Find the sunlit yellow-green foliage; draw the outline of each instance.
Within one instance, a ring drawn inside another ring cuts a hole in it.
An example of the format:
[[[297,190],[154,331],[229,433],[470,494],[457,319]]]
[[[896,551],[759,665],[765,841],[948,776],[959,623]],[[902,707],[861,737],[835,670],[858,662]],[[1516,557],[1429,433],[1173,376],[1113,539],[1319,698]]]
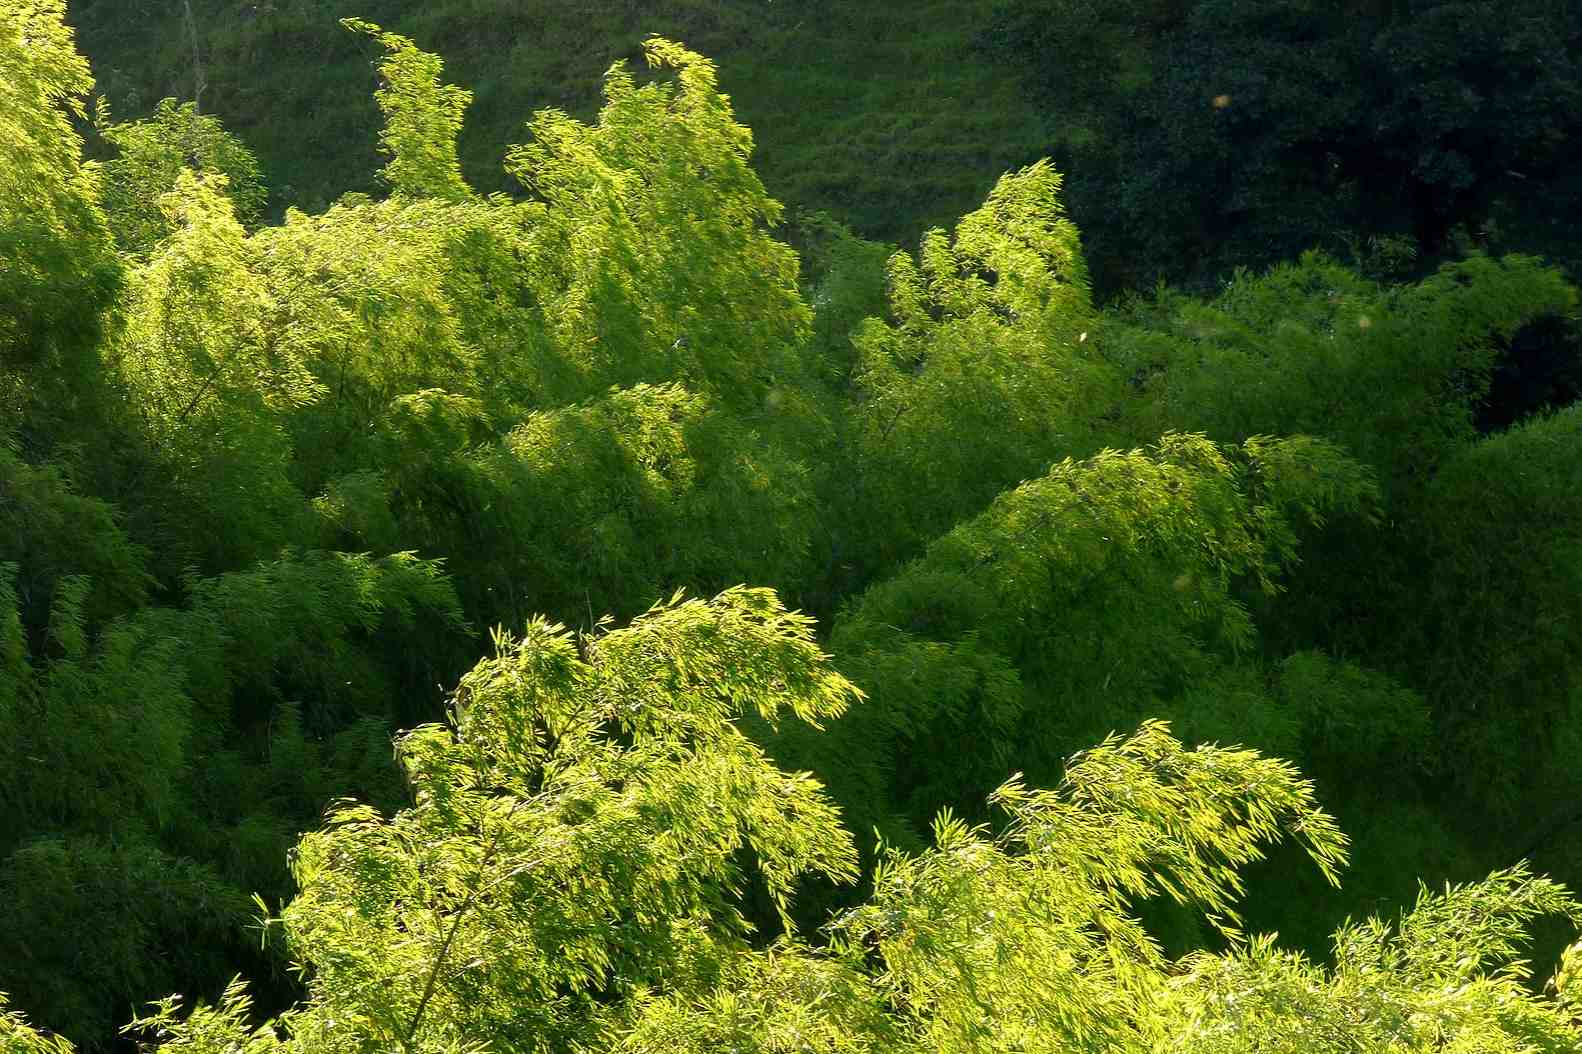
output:
[[[41,1033],[29,1026],[21,1015],[8,1009],[4,999],[0,997],[0,1049],[6,1050],[8,1054],[71,1054],[74,1048],[62,1037]]]
[[[258,227],[258,172],[245,148],[191,103],[101,130],[114,157],[87,165],[74,129],[92,85],[55,0],[0,0],[0,654],[0,1052],[103,1051],[141,1005],[125,1042],[186,1054],[686,1052],[1539,1052],[1580,1050],[1577,944],[1542,990],[1524,960],[1555,955],[1582,915],[1566,889],[1521,860],[1573,878],[1578,722],[1578,413],[1572,408],[1480,436],[1493,371],[1515,341],[1576,311],[1576,292],[1538,260],[1471,256],[1416,284],[1388,289],[1320,256],[1231,282],[1207,303],[1168,291],[1100,312],[1056,169],[1044,161],[1004,176],[979,209],[900,254],[814,219],[791,248],[712,63],[676,42],[648,39],[643,71],[616,64],[591,121],[543,110],[505,160],[522,193],[479,195],[462,180],[456,142],[470,98],[415,41],[348,19],[379,46],[387,196],[356,195]]]
[[[1256,939],[1229,956],[1198,954],[1186,958],[1156,1009],[1175,1022],[1158,1052],[1320,1051],[1326,1054],[1362,1050],[1427,1052],[1436,1051],[1561,1052],[1575,1050],[1582,1039],[1573,1012],[1563,1004],[1531,997],[1529,967],[1522,958],[1525,928],[1534,918],[1555,914],[1575,920],[1582,908],[1566,889],[1517,867],[1435,894],[1424,887],[1415,906],[1394,924],[1375,918],[1345,925],[1334,936],[1334,965],[1326,968],[1278,947],[1270,937]],[[1563,973],[1554,979],[1563,987],[1571,982]]]
[[[461,175],[456,142],[472,93],[441,81],[443,64],[438,56],[419,50],[412,40],[356,18],[341,21],[347,29],[373,37],[388,52],[379,67],[384,83],[375,96],[385,120],[379,146],[390,160],[380,175],[396,195],[462,201],[471,195]]]
[[[183,168],[226,178],[225,191],[240,222],[247,226],[257,222],[267,194],[256,157],[211,115],[198,113],[195,103],[180,104],[167,97],[148,118],[112,124],[103,109],[95,114],[99,134],[116,149],[116,155],[98,166],[102,202],[119,249],[143,254],[171,233],[171,218],[159,199],[174,186]]]
[[[438,1050],[469,1042],[514,1049],[558,1049],[606,1028],[616,999],[640,987],[705,984],[726,959],[747,953],[747,925],[734,902],[751,876],[782,901],[803,871],[851,880],[856,854],[816,781],[776,770],[731,720],[746,708],[771,721],[780,713],[807,720],[837,715],[858,693],[823,661],[806,620],[784,611],[767,591],[738,590],[709,601],[672,602],[622,629],[579,638],[539,621],[464,678],[453,700],[453,727],[427,726],[404,735],[397,748],[415,795],[415,807],[388,820],[363,807],[343,809],[296,850],[294,870],[301,891],[280,919],[292,954],[312,967],[313,1009],[292,1026],[302,1034],[395,1048]]]
[[[122,381],[133,419],[154,462],[144,486],[153,494],[168,489],[182,517],[208,522],[206,529],[194,530],[192,557],[208,570],[236,565],[239,560],[266,556],[300,532],[294,529],[307,510],[287,474],[291,450],[284,424],[287,413],[318,400],[324,388],[309,369],[303,349],[278,322],[281,310],[258,273],[255,248],[237,221],[222,176],[198,176],[184,168],[160,203],[172,232],[129,277],[128,319],[107,359]]]
[[[811,316],[798,291],[796,254],[764,230],[778,222],[782,211],[750,168],[752,133],[735,121],[727,99],[719,93],[712,63],[679,45],[655,38],[644,45],[648,63],[676,78],[643,84],[620,63],[604,79],[605,106],[592,127],[555,111],[540,112],[529,125],[532,141],[509,152],[506,168],[545,205],[536,218],[531,265],[546,276],[545,319],[563,352],[611,384],[674,378],[709,390],[742,410],[769,417],[795,409],[803,369],[800,345]]]
[[[1570,1050],[1582,1038],[1566,1002],[1570,972],[1555,977],[1556,1001],[1522,988],[1524,927],[1540,915],[1582,915],[1565,889],[1516,868],[1420,900],[1396,925],[1370,918],[1336,932],[1336,966],[1326,970],[1234,928],[1242,871],[1276,841],[1293,838],[1331,882],[1346,859],[1346,841],[1291,766],[1245,750],[1184,746],[1156,722],[1073,757],[1054,790],[1034,790],[1015,777],[992,795],[1009,820],[998,836],[942,813],[926,850],[885,853],[867,902],[833,919],[827,946],[812,946],[791,930],[756,948],[738,911],[747,860],[777,898],[804,867],[850,879],[853,849],[815,781],[778,772],[734,725],[743,713],[803,720],[837,715],[857,694],[816,649],[807,625],[762,591],[734,591],[707,602],[669,602],[624,629],[577,636],[538,622],[461,680],[449,725],[416,729],[401,741],[414,804],[391,818],[361,806],[343,808],[302,844],[295,862],[304,891],[276,921],[310,977],[310,998],[276,1024],[252,1032],[241,988],[184,1020],[169,1001],[138,1026],[169,1050],[421,1051],[574,1049],[815,1051],[1322,1050]],[[1136,905],[1159,894],[1210,912],[1232,947],[1171,961],[1135,917]]]
[[[1004,833],[992,839],[943,813],[933,826],[933,849],[917,855],[889,854],[875,870],[873,901],[841,919],[836,932],[859,947],[877,946],[885,964],[874,980],[919,1036],[923,1049],[1048,1050],[1083,1049],[1144,1050],[1158,1027],[1153,1010],[1166,963],[1148,932],[1131,915],[1135,901],[1161,893],[1234,923],[1232,900],[1241,887],[1237,869],[1262,857],[1261,844],[1293,834],[1330,878],[1345,858],[1345,841],[1289,766],[1250,753],[1207,748],[1188,751],[1163,726],[1148,724],[1129,738],[1114,737],[1071,760],[1056,791],[1033,790],[1014,778],[989,798],[1010,818]]]
[[[919,544],[982,507],[1000,491],[1038,474],[1061,456],[1091,453],[1101,444],[1104,411],[1119,395],[1114,372],[1084,343],[1095,319],[1076,227],[1062,214],[1059,174],[1046,162],[1000,179],[984,206],[961,220],[952,238],[937,229],[924,237],[917,260],[903,251],[888,261],[889,320],[868,319],[855,330],[857,407],[851,487],[863,521],[853,533],[874,535],[864,556],[884,566],[913,554]]]
[[[0,401],[0,436],[24,427],[42,434],[50,414],[69,416],[74,405],[85,414],[92,412],[86,393],[94,348],[102,333],[103,315],[119,288],[120,270],[111,246],[94,173],[81,164],[82,141],[72,120],[84,118],[83,100],[93,83],[87,64],[76,52],[71,31],[63,22],[64,0],[43,0],[0,6],[0,170]]]

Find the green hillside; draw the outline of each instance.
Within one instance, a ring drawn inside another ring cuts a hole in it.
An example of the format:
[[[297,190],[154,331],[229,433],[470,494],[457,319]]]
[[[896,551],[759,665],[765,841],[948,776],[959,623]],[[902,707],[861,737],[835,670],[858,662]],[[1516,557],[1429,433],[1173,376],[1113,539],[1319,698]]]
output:
[[[1050,155],[1067,175],[1067,204],[1083,230],[1100,299],[1165,281],[1208,292],[1240,266],[1264,267],[1316,247],[1389,278],[1419,277],[1468,251],[1535,253],[1582,272],[1582,8],[1561,0],[1439,0],[1417,5],[1299,0],[1003,0],[855,4],[824,0],[661,0],[648,4],[527,0],[373,0],[352,9],[322,0],[192,0],[190,27],[183,0],[84,0],[71,14],[102,91],[120,118],[144,116],[162,97],[192,98],[202,69],[202,104],[260,155],[275,217],[289,204],[315,211],[348,190],[370,191],[376,129],[370,49],[338,26],[340,17],[369,18],[444,56],[453,81],[476,93],[460,142],[464,172],[478,189],[521,192],[499,165],[508,145],[522,140],[525,116],[544,106],[590,116],[609,63],[634,56],[650,33],[687,41],[719,63],[722,86],[759,142],[755,163],[770,191],[795,209],[826,211],[866,237],[904,245],[970,209],[1001,173]]]
[[[377,0],[351,6],[322,0],[193,0],[205,78],[203,104],[259,154],[277,207],[321,208],[347,189],[370,191],[377,129],[371,49],[337,25],[340,17],[363,17],[411,37],[445,58],[451,79],[476,93],[460,146],[465,172],[483,190],[514,189],[500,168],[505,146],[522,140],[526,115],[553,106],[586,118],[598,105],[600,77],[612,62],[634,57],[648,34],[683,40],[720,64],[722,87],[759,141],[755,164],[773,194],[792,205],[829,210],[871,237],[911,242],[928,226],[948,223],[982,198],[999,174],[1042,156],[1042,121],[1024,99],[1014,69],[994,63],[976,42],[995,6],[990,1],[854,4],[823,0],[661,0],[655,3],[580,3],[563,0]],[[86,0],[71,9],[82,47],[118,117],[138,117],[166,94],[191,99],[194,84],[191,44],[180,0]]]

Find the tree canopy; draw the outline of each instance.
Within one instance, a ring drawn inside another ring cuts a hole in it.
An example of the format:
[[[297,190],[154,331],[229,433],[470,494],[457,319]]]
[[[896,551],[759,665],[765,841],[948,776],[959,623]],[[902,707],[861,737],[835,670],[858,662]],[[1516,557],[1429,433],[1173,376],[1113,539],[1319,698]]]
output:
[[[1544,258],[1442,244],[1419,272],[1309,250],[1274,265],[1251,251],[1216,289],[1157,287],[1101,302],[1061,167],[1046,159],[1008,171],[952,229],[931,228],[913,251],[868,240],[827,214],[787,224],[712,61],[660,36],[608,69],[596,113],[541,109],[503,154],[509,193],[474,179],[462,143],[473,95],[412,37],[354,18],[343,24],[375,57],[383,171],[330,203],[271,214],[262,161],[195,100],[112,122],[57,0],[0,0],[0,1052],[659,1052],[1567,1052],[1582,1049],[1581,829],[1578,409],[1564,403],[1579,295]],[[1255,75],[1263,62],[1338,62],[1337,23],[1303,6],[1059,3],[1074,46],[1105,46],[1118,67],[1087,96],[1148,95],[1184,55],[1255,32],[1262,43],[1225,103],[1303,110]],[[1479,31],[1475,48],[1515,47],[1501,165],[1560,149],[1517,117],[1568,82],[1539,37],[1563,13],[1538,6],[1520,32]],[[1356,31],[1414,61],[1438,100],[1451,7],[1358,4]],[[1486,191],[1479,153],[1448,110],[1412,172],[1452,214]],[[1007,4],[1004,24],[1029,33],[1031,4]],[[1148,135],[1191,131],[1150,110]]]

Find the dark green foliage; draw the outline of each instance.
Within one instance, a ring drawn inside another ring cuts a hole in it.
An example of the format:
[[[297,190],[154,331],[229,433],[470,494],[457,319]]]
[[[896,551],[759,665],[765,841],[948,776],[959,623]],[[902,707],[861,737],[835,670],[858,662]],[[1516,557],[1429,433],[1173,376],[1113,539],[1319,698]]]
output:
[[[940,806],[972,810],[1009,769],[1023,769],[1036,781],[1052,780],[1065,756],[1114,727],[1134,722],[1248,652],[1255,643],[1255,628],[1234,590],[1244,580],[1274,591],[1279,570],[1293,558],[1291,522],[1368,511],[1377,493],[1366,471],[1317,440],[1253,441],[1229,455],[1201,437],[1170,435],[1149,453],[1107,451],[1085,462],[1064,461],[1043,478],[1024,484],[928,547],[925,555],[861,596],[835,624],[831,646],[870,701],[796,759],[819,770],[848,809],[878,811],[864,817],[863,829],[894,811],[922,830]],[[970,739],[975,748],[965,757],[954,746]]]
[[[1431,710],[1422,696],[1381,673],[1313,651],[1299,652],[1262,669],[1247,663],[1195,684],[1164,711],[1177,733],[1189,741],[1242,743],[1298,760],[1353,841],[1355,862],[1340,890],[1317,879],[1300,853],[1277,852],[1268,864],[1251,872],[1247,912],[1250,928],[1279,934],[1288,946],[1324,953],[1334,925],[1350,914],[1385,911],[1411,902],[1419,875],[1432,874],[1455,880],[1476,878],[1487,869],[1478,857],[1478,839],[1437,806],[1442,762]],[[1188,930],[1185,947],[1201,941],[1201,935]]]
[[[951,220],[974,206],[1000,173],[1040,156],[1039,124],[1013,73],[973,54],[972,38],[993,7],[993,0],[931,0],[863,5],[817,0],[793,4],[740,0],[651,0],[640,5],[599,2],[571,5],[555,0],[370,0],[345,8],[315,0],[192,0],[205,76],[204,106],[258,151],[277,212],[288,206],[319,212],[346,190],[376,193],[381,124],[370,47],[337,24],[348,13],[373,21],[443,56],[449,77],[473,90],[457,152],[466,181],[481,192],[520,190],[500,166],[503,144],[517,141],[525,116],[549,106],[586,119],[599,105],[602,75],[616,60],[640,60],[643,39],[657,32],[719,60],[735,108],[762,136],[759,170],[778,199],[829,210],[869,236],[911,243],[922,229]],[[142,115],[166,94],[190,97],[194,85],[192,48],[181,4],[78,0],[71,9],[101,84],[118,114]]]
[[[1,726],[5,732],[7,769],[17,778],[10,783],[0,846],[11,848],[32,832],[64,829],[92,831],[101,835],[158,828],[173,818],[194,716],[183,687],[176,641],[153,636],[121,620],[111,624],[90,654],[82,607],[89,581],[74,576],[58,579],[43,646],[35,650],[23,647],[15,615],[11,613]],[[0,601],[15,601],[15,592],[0,586]]]
[[[1500,431],[1536,413],[1561,409],[1582,398],[1582,321],[1574,314],[1569,318],[1554,316],[1534,320],[1503,341],[1489,392],[1475,417],[1479,433]]]
[[[1474,242],[1575,257],[1550,225],[1551,195],[1573,194],[1582,70],[1582,14],[1562,0],[1430,0],[1411,4],[1290,0],[1135,0],[1116,4],[1078,0],[1013,0],[1002,4],[986,45],[1021,64],[1031,90],[1049,110],[1061,158],[1082,176],[1072,190],[1073,209],[1101,246],[1095,265],[1105,292],[1166,278],[1206,285],[1239,264],[1264,265],[1316,246],[1336,250],[1348,243],[1380,269],[1411,268],[1413,257],[1438,258]],[[1498,213],[1510,240],[1489,220]]]
[[[1479,421],[1488,413],[1495,367],[1508,343],[1535,327],[1568,327],[1576,309],[1576,293],[1558,273],[1529,258],[1474,256],[1411,285],[1381,286],[1323,256],[1309,255],[1259,276],[1242,274],[1208,304],[1168,291],[1113,313],[1097,337],[1100,349],[1134,381],[1123,424],[1140,440],[1165,428],[1200,429],[1223,441],[1283,428],[1329,438],[1374,468],[1385,491],[1384,531],[1362,530],[1344,523],[1300,532],[1303,556],[1284,599],[1260,606],[1262,621],[1281,651],[1319,647],[1403,673],[1397,659],[1421,645],[1403,643],[1403,632],[1422,615],[1418,597],[1430,570],[1423,563],[1420,496],[1444,465],[1478,435]]]
[[[1421,776],[1436,772],[1440,764],[1435,752],[1429,710],[1422,697],[1385,676],[1311,651],[1290,656],[1279,664],[1276,697],[1293,719],[1300,738],[1291,755],[1303,759],[1304,771],[1311,772],[1337,805],[1359,791],[1375,796],[1410,791]]]
[[[1176,731],[1190,742],[1241,742],[1297,760],[1341,816],[1360,824],[1391,800],[1412,801],[1438,769],[1439,761],[1430,711],[1423,697],[1384,675],[1315,651],[1295,653],[1263,669],[1251,664],[1232,665],[1195,683],[1163,709]]]
[[[697,396],[676,385],[639,386],[586,403],[530,414],[502,439],[466,446],[466,405],[431,392],[405,401],[382,473],[365,472],[336,481],[318,503],[321,512],[357,546],[417,545],[425,551],[450,553],[450,567],[468,590],[468,608],[516,623],[540,610],[585,623],[589,610],[640,611],[666,590],[691,581],[719,587],[752,575],[774,582],[794,584],[805,571],[811,503],[799,464]]]
[[[10,854],[0,865],[0,959],[11,998],[28,1007],[34,1021],[71,1024],[67,1033],[93,1039],[109,1036],[122,1022],[128,1008],[146,999],[149,991],[185,986],[200,978],[208,995],[212,978],[222,977],[257,946],[248,929],[253,908],[246,895],[208,868],[136,842],[118,844],[93,838],[39,839]]]
[[[1575,408],[1523,424],[1468,448],[1441,470],[1424,498],[1421,527],[1427,576],[1415,600],[1419,612],[1410,624],[1410,661],[1441,717],[1448,743],[1449,777],[1477,795],[1497,816],[1518,816],[1522,830],[1536,832],[1551,815],[1572,812],[1564,803],[1577,794],[1574,763],[1582,687],[1578,637],[1578,523],[1582,523],[1578,450],[1582,435],[1582,415]],[[1526,802],[1543,803],[1530,812]]]
[[[428,711],[418,699],[401,698],[449,673],[428,665],[444,655],[400,656],[401,640],[442,640],[458,620],[450,588],[434,567],[403,557],[380,559],[309,553],[192,584],[185,609],[143,607],[92,633],[86,610],[91,582],[76,575],[56,579],[48,622],[36,644],[27,644],[10,582],[0,583],[0,760],[9,777],[0,787],[0,864],[27,893],[7,898],[6,938],[30,953],[0,955],[0,984],[18,994],[39,993],[35,1015],[82,1039],[103,1037],[128,1003],[159,987],[218,984],[249,939],[242,930],[250,891],[284,892],[279,865],[297,830],[314,820],[328,799],[354,786],[387,801],[392,793],[388,743],[393,725]],[[27,898],[45,896],[43,866],[86,869],[82,877],[61,880],[92,903],[99,884],[110,883],[108,899],[142,897],[154,913],[147,922],[118,927],[90,917],[64,930],[44,911]],[[76,846],[55,864],[39,838],[62,838]],[[168,893],[147,885],[165,868],[175,868]],[[101,962],[103,975],[69,968],[77,961]],[[188,941],[205,950],[197,957],[183,953]],[[218,915],[205,899],[232,905]]]
[[[1322,255],[1312,254],[1258,276],[1242,273],[1208,304],[1169,291],[1132,309],[1128,325],[1112,326],[1103,332],[1103,351],[1131,375],[1140,397],[1130,408],[1139,435],[1153,435],[1161,428],[1196,428],[1227,441],[1280,430],[1326,436],[1376,468],[1391,493],[1420,486],[1452,450],[1472,438],[1502,346],[1533,322],[1570,317],[1576,310],[1576,293],[1558,272],[1529,257],[1470,257],[1410,286],[1382,287]]]
[[[141,604],[150,585],[145,566],[147,552],[128,538],[113,508],[104,501],[80,493],[61,466],[31,466],[0,445],[0,492],[6,496],[0,504],[0,564],[10,565],[5,585],[14,591],[10,603],[0,606],[8,610],[19,608],[28,632],[41,633],[57,582],[67,574],[87,575],[86,615],[98,622]]]
[[[355,11],[444,55],[452,78],[475,89],[458,151],[467,181],[482,191],[515,190],[498,163],[528,113],[547,105],[584,117],[598,106],[601,74],[616,60],[637,57],[647,33],[682,40],[722,62],[726,91],[761,138],[760,171],[776,196],[799,207],[827,210],[865,236],[913,245],[920,232],[972,209],[1000,173],[1052,153],[1072,178],[1071,209],[1088,234],[1101,299],[1161,276],[1205,287],[1238,265],[1264,266],[1313,247],[1346,250],[1392,276],[1470,244],[1552,256],[1576,270],[1578,237],[1576,12],[1565,0],[1436,0],[1432,3],[1176,0],[933,0],[865,4],[693,0],[565,5],[540,0],[370,0]],[[260,152],[277,206],[321,210],[347,189],[375,193],[380,120],[367,46],[336,26],[345,12],[312,0],[193,0],[206,77],[205,105]],[[83,0],[73,10],[116,112],[144,114],[165,94],[191,95],[194,61],[180,5]]]
[[[1447,762],[1442,776],[1497,811],[1534,798],[1553,740],[1566,727],[1553,710],[1536,717],[1529,701],[1541,698],[1564,711],[1567,691],[1559,681],[1529,682],[1516,672],[1538,662],[1563,679],[1565,643],[1544,660],[1537,625],[1567,625],[1572,586],[1559,569],[1579,512],[1552,504],[1572,434],[1543,446],[1535,436],[1546,429],[1564,429],[1565,415],[1475,444],[1500,350],[1536,326],[1564,333],[1575,314],[1576,294],[1557,273],[1530,259],[1473,257],[1410,286],[1381,288],[1315,255],[1256,278],[1242,276],[1208,306],[1173,293],[1134,307],[1101,335],[1105,351],[1137,378],[1136,425],[1139,435],[1164,427],[1201,427],[1226,440],[1269,429],[1277,420],[1299,431],[1328,436],[1376,467],[1388,494],[1389,533],[1343,530],[1307,540],[1308,566],[1298,569],[1289,595],[1267,611],[1281,639],[1298,646],[1334,646],[1396,671],[1426,695],[1438,716],[1436,735]],[[1500,783],[1518,777],[1531,780],[1521,792]],[[1506,560],[1537,559],[1526,573]],[[1549,616],[1531,613],[1550,594]]]

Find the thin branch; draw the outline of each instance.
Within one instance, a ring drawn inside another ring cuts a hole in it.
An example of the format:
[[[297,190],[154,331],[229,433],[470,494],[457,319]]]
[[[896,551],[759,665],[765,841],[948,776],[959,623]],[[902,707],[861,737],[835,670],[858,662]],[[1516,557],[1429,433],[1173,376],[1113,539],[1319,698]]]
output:
[[[403,1048],[411,1052],[414,1038],[436,987],[440,971],[448,955],[464,916],[474,903],[481,890],[481,867],[486,866],[495,846],[492,842],[480,866],[479,881],[475,883],[454,917],[437,956],[430,970],[425,987],[402,1042]]]
[[[1582,821],[1582,810],[1574,810],[1551,820],[1539,834],[1535,836],[1525,853],[1522,854],[1522,859],[1530,860],[1554,838],[1570,827]]]
[[[403,1048],[410,1052],[419,1027],[436,988],[440,973],[448,957],[463,920],[480,896],[537,864],[537,860],[524,862],[488,884],[484,880],[486,871],[496,852],[509,820],[528,799],[518,799],[494,832],[481,859],[467,896],[457,910],[427,977],[424,989],[402,1042]]]
[[[888,423],[883,429],[880,436],[881,441],[887,440],[890,433],[900,419],[910,408],[910,404],[904,404],[896,410],[894,415]]]
[[[210,373],[193,397],[182,410],[175,419],[178,424],[184,423],[196,410],[200,403],[214,385],[215,381],[219,374],[219,370],[217,369]]]
[[[201,113],[201,97],[206,87],[206,79],[201,58],[198,32],[191,0],[183,0],[185,17],[189,33],[192,50],[194,78],[194,117]]]
[[[188,147],[187,154],[189,162],[201,170],[204,168],[203,160],[199,155],[199,119],[201,111],[201,98],[206,85],[206,79],[202,63],[196,21],[190,0],[183,0],[185,18],[191,42],[194,80],[193,113],[188,132]]]

